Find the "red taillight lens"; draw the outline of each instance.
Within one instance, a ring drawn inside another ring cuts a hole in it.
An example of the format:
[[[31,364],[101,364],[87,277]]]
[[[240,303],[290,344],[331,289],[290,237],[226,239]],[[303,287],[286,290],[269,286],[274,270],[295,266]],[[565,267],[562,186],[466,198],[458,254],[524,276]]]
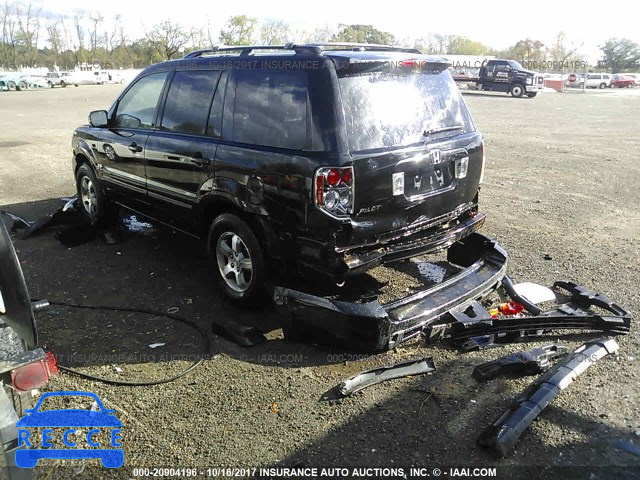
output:
[[[502,304],[498,307],[501,313],[505,315],[515,315],[520,313],[524,310],[524,306],[517,302],[511,302]]]
[[[354,194],[354,189],[353,184],[354,180],[353,167],[323,167],[316,170],[315,183],[315,203],[318,208],[336,218],[347,218],[352,213]]]
[[[338,169],[333,168],[335,169],[330,169],[327,173],[327,183],[331,186],[337,186],[339,183],[341,179],[341,171]]]
[[[11,371],[11,381],[14,389],[20,391],[25,392],[42,387],[48,382],[50,377],[55,375],[59,371],[55,357],[51,352],[47,352],[44,359],[27,365],[22,366]]]
[[[319,174],[316,178],[316,204],[320,206],[323,202],[324,198],[324,175]]]

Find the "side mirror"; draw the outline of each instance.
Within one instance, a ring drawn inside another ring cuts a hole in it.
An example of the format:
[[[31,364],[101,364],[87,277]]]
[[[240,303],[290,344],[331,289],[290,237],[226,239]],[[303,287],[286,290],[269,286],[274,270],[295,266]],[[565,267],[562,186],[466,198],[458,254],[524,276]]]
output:
[[[103,127],[107,126],[108,122],[108,118],[106,110],[98,110],[96,111],[92,111],[89,115],[89,122],[91,126],[96,127]]]

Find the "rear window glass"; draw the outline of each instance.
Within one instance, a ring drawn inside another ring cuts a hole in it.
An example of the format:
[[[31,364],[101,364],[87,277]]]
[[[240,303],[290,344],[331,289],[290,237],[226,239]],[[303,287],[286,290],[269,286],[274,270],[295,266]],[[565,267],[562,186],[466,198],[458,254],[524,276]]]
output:
[[[236,77],[235,105],[233,116],[233,140],[237,142],[299,150],[303,148],[306,142],[307,93],[305,72],[299,71],[266,71],[264,70],[237,70]]]
[[[448,127],[460,126],[462,128],[439,133],[434,133],[428,138],[431,140],[472,131],[473,127],[459,91],[449,72],[443,71],[438,73],[427,72],[400,74],[381,72],[349,76],[345,76],[339,79],[350,149],[356,151],[387,147],[404,146],[424,142],[427,137],[424,133]]]

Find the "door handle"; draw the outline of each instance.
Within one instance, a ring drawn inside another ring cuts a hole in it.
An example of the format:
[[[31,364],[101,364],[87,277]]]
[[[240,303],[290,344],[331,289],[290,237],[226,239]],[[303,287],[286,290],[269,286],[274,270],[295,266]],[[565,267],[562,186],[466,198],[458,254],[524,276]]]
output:
[[[135,142],[134,142],[128,147],[131,152],[135,153],[139,153],[143,150],[141,146],[140,146]]]
[[[204,158],[201,152],[197,152],[190,157],[190,161],[194,164],[198,166],[210,165],[210,160],[206,158]]]

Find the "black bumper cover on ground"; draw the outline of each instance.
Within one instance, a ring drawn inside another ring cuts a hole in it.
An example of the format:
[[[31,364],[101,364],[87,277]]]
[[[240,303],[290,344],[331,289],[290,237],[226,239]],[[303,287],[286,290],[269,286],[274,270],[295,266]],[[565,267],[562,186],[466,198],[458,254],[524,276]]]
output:
[[[464,308],[472,302],[482,298],[494,291],[501,283],[507,268],[507,253],[494,241],[478,233],[474,233],[451,246],[448,251],[448,262],[466,268],[454,276],[435,286],[382,306],[377,300],[360,303],[339,301],[279,286],[274,287],[274,301],[286,315],[284,331],[295,332],[296,337],[319,343],[342,346],[352,349],[372,352],[393,348],[401,342],[420,334],[424,327],[436,321],[452,309]]]

